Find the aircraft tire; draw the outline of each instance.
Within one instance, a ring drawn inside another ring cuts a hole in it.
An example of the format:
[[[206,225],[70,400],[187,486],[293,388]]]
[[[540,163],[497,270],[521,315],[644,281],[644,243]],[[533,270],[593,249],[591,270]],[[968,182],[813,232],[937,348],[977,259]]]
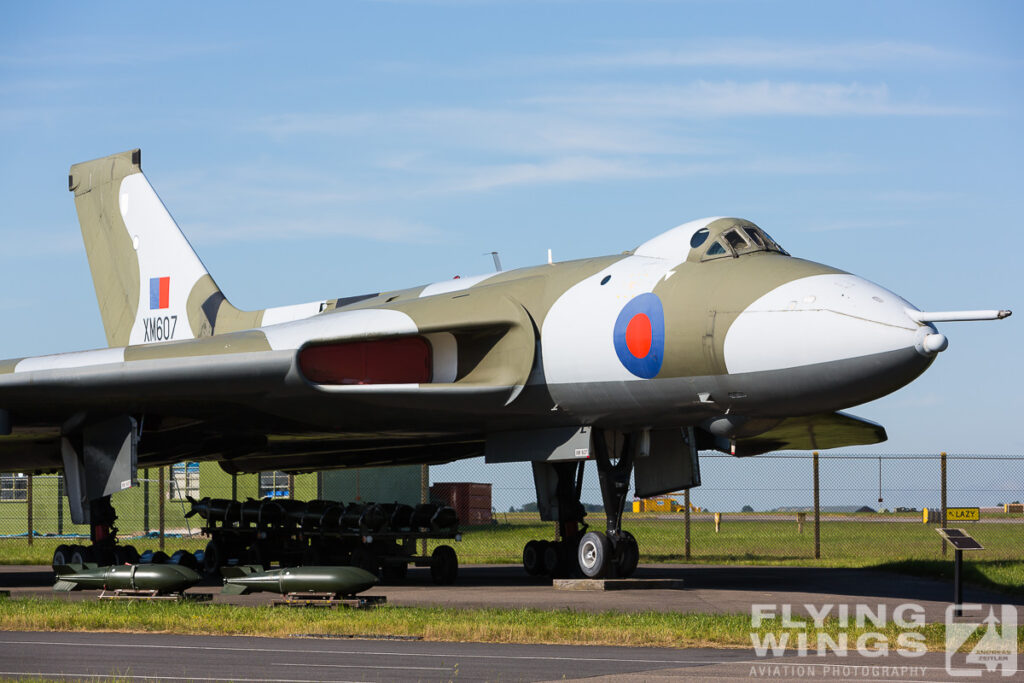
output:
[[[542,541],[535,540],[531,540],[524,545],[523,554],[523,565],[526,572],[531,576],[538,576],[542,574],[544,567],[543,562]]]
[[[54,552],[51,566],[55,567],[70,564],[71,546],[64,544],[62,544],[57,546]]]
[[[441,545],[436,548],[432,554],[431,565],[430,567],[432,578],[435,584],[444,585],[450,585],[454,583],[457,577],[458,571],[458,561],[456,552],[451,546],[445,545]]]
[[[634,573],[638,565],[639,557],[639,549],[638,544],[634,536],[629,531],[622,531],[620,534],[620,540],[616,552],[616,559],[615,557],[617,576],[620,578],[628,578]]]
[[[605,534],[591,531],[583,535],[577,548],[577,559],[581,572],[588,578],[602,578],[606,573],[612,555],[609,540]]]
[[[543,567],[544,573],[553,578],[563,578],[567,573],[566,569],[567,561],[564,543],[554,542],[548,542],[543,550]]]
[[[167,564],[170,558],[165,552],[161,551],[157,551],[152,554],[150,562],[153,564]]]

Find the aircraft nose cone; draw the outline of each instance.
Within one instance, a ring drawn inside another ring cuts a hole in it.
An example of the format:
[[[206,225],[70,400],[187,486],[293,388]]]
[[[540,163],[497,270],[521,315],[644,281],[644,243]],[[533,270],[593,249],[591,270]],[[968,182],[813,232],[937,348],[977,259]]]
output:
[[[921,356],[933,356],[944,347],[942,338],[932,326],[922,326],[907,317],[906,308],[914,308],[899,296],[873,283],[853,275],[832,273],[801,278],[772,289],[741,312],[727,332],[724,347],[726,366],[730,373],[775,370],[916,349]]]

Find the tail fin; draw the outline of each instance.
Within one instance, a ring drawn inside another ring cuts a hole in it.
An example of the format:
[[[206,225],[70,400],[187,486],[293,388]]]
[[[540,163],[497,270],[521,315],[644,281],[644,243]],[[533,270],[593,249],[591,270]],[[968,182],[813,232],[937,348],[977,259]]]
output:
[[[247,576],[256,573],[264,571],[263,567],[260,565],[229,565],[220,567],[220,571],[223,578],[234,578]]]
[[[141,150],[135,150],[73,165],[69,175],[69,189],[73,193],[108,343],[112,347],[209,336],[215,332],[239,330],[259,326],[262,312],[242,312],[229,304],[143,174],[141,168]]]

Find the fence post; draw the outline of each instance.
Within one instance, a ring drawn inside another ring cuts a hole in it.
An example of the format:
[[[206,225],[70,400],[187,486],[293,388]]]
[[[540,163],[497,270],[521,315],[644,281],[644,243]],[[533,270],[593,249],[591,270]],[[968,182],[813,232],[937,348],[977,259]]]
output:
[[[421,466],[420,497],[421,503],[424,504],[429,502],[429,466],[425,464]],[[422,548],[422,555],[426,556],[428,551],[428,540],[424,537],[421,542]]]
[[[29,545],[33,545],[33,475],[29,474],[27,478],[26,487],[27,517],[27,530],[28,534],[27,539]]]
[[[231,474],[231,491],[232,501],[237,501],[238,496],[237,495],[237,474]]]
[[[159,491],[158,496],[158,525],[159,523],[158,536],[159,540],[158,547],[161,552],[165,549],[165,499],[166,495],[165,490],[165,467],[161,466],[159,469],[158,484]]]
[[[942,528],[947,528],[947,522],[947,454],[944,452],[940,452],[941,494],[941,516],[940,523]],[[947,543],[945,538],[941,538],[943,558],[947,555]]]
[[[288,482],[289,494],[288,498],[294,500],[295,498],[295,475],[290,473],[288,476]]]
[[[143,517],[144,535],[148,535],[150,528],[150,493],[149,470],[147,468],[143,470]]]
[[[814,559],[820,559],[820,498],[819,475],[819,452],[813,451],[813,475],[814,497]]]
[[[691,558],[691,546],[690,523],[690,492],[688,488],[684,492],[684,498],[685,544],[685,559],[688,560]]]
[[[63,536],[63,525],[64,517],[63,513],[64,483],[64,475],[57,475],[57,494],[56,498],[57,514],[57,536]]]
[[[319,470],[316,474],[316,500],[323,500],[323,472]]]

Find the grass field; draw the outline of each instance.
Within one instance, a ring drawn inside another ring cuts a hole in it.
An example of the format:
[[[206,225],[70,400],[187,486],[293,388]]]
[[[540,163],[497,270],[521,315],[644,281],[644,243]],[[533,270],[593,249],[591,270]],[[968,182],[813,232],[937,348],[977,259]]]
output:
[[[795,640],[796,629],[784,628],[780,620],[767,620],[757,629],[751,629],[750,614],[722,615],[667,613],[591,613],[560,610],[465,609],[386,607],[370,610],[292,610],[276,608],[184,603],[123,603],[46,599],[0,600],[0,623],[5,630],[115,631],[237,635],[285,637],[296,634],[381,636],[388,635],[416,636],[433,641],[544,643],[662,647],[750,647],[752,630],[760,635],[790,633]],[[828,619],[820,630],[808,623],[808,641],[815,642],[820,631],[835,640],[844,632],[852,645],[861,633],[880,632],[895,646],[897,635],[906,630],[890,623],[882,627],[871,625],[842,628],[836,619]],[[944,624],[929,624],[916,629],[929,650],[944,649]]]

